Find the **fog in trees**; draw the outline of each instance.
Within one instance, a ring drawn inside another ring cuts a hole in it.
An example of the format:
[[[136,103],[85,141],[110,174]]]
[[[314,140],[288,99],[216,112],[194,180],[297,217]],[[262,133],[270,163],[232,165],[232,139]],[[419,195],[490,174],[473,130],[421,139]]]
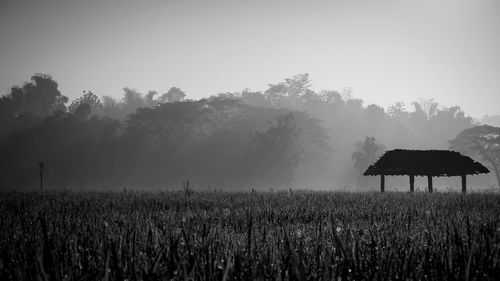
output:
[[[363,100],[355,98],[355,89],[313,91],[309,74],[299,74],[270,84],[260,91],[248,90],[216,94],[201,100],[189,100],[181,88],[173,86],[165,94],[154,91],[142,93],[132,88],[124,88],[121,99],[84,90],[79,98],[71,101],[59,91],[57,82],[48,74],[36,74],[21,86],[14,87],[0,99],[0,167],[3,175],[0,179],[2,188],[22,190],[37,188],[39,179],[38,162],[44,162],[44,189],[179,189],[187,179],[194,188],[209,190],[234,190],[295,188],[341,190],[375,190],[378,184],[360,174],[386,150],[397,148],[423,149],[456,149],[498,169],[498,128],[489,126],[476,129],[481,121],[475,121],[457,106],[443,107],[433,100],[420,99],[408,105],[396,100],[387,109],[375,104],[364,104]],[[478,186],[498,185],[497,175],[477,176],[471,183]],[[483,153],[470,141],[477,135],[488,142],[487,153]],[[453,180],[441,179],[435,184],[439,188],[453,187]],[[405,189],[407,179],[392,179],[393,187]],[[497,126],[495,115],[481,120]]]

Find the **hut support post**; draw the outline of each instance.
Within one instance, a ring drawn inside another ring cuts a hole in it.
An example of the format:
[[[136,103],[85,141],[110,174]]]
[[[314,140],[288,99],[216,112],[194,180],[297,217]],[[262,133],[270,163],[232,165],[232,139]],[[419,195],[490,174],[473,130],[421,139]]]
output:
[[[385,176],[383,175],[381,175],[381,179],[380,186],[381,192],[384,192],[385,188]]]
[[[410,192],[414,192],[414,184],[415,180],[414,175],[410,175],[409,181],[410,179]]]
[[[428,187],[429,193],[432,193],[433,191],[433,187],[432,176],[428,175]]]
[[[461,177],[462,187],[462,193],[465,194],[466,192],[466,175],[462,175]]]

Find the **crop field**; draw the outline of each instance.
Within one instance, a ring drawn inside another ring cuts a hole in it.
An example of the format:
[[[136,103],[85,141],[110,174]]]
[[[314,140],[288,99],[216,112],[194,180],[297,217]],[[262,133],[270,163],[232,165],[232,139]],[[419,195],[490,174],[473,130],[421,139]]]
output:
[[[2,193],[0,200],[0,280],[500,280],[500,193],[476,193],[465,195],[454,193],[356,193],[293,191],[244,193],[176,191],[172,192],[85,192]]]

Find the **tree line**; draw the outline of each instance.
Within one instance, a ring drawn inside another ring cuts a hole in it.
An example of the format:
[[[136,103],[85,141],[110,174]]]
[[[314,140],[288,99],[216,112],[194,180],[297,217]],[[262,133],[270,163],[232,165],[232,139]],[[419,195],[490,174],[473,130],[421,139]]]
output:
[[[274,188],[296,186],[303,188],[345,188],[368,189],[371,182],[359,176],[363,167],[384,150],[399,147],[425,149],[447,149],[460,132],[474,127],[474,122],[458,107],[441,108],[434,100],[420,100],[412,104],[413,111],[409,111],[403,103],[396,102],[386,110],[375,104],[365,106],[362,100],[353,97],[349,90],[338,91],[330,90],[315,92],[308,74],[300,74],[271,85],[264,92],[246,90],[240,92],[222,93],[198,100],[188,100],[181,88],[173,87],[163,95],[155,91],[142,93],[130,88],[124,88],[121,100],[104,95],[100,98],[91,91],[84,91],[81,97],[71,101],[59,91],[57,82],[49,75],[35,73],[30,81],[12,88],[10,92],[0,98],[0,155],[0,167],[4,175],[0,179],[0,185],[5,188],[25,189],[36,186],[38,176],[36,163],[43,161],[46,185],[55,188],[170,188],[188,180],[201,188],[247,189],[252,188]],[[376,151],[366,152],[370,147],[377,147]],[[365,158],[364,152],[372,154]]]

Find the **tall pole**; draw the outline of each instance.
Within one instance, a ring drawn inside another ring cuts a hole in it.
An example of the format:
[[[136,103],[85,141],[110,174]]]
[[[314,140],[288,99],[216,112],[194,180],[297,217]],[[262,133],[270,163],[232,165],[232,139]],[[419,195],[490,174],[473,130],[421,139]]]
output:
[[[385,188],[385,176],[383,175],[381,175],[381,185],[380,183],[381,192],[384,192]]]
[[[429,193],[432,193],[433,192],[433,188],[432,177],[431,175],[428,175],[428,187]]]
[[[43,171],[44,163],[42,162],[38,162],[38,163],[40,170],[39,177],[40,175],[40,191],[43,192]]]

